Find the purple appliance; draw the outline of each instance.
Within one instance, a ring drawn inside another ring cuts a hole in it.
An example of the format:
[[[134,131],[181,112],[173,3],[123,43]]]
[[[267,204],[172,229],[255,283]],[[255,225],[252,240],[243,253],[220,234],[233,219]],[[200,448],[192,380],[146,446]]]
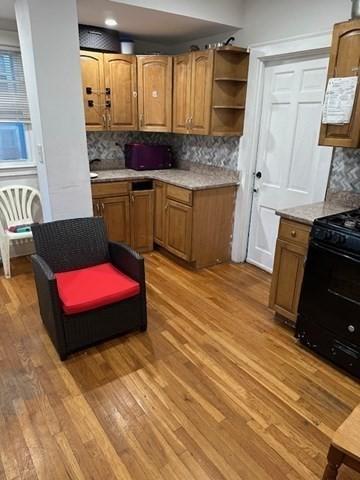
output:
[[[166,145],[147,144],[137,143],[125,144],[125,164],[126,168],[137,170],[152,170],[172,168],[174,163],[170,146]]]

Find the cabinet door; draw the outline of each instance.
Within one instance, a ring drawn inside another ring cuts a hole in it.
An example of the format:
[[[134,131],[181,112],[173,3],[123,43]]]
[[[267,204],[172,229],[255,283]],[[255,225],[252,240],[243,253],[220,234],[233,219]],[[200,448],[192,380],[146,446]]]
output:
[[[307,251],[307,247],[279,240],[277,242],[270,297],[270,307],[283,316],[295,323],[297,318],[298,307],[304,271],[304,264]]]
[[[141,131],[167,132],[171,132],[172,116],[172,57],[166,56],[140,56],[138,59],[138,97],[139,119],[139,126]]]
[[[209,134],[210,126],[212,85],[213,69],[213,53],[212,49],[207,51],[199,52],[193,52],[191,55],[192,59],[191,74],[191,107],[190,128],[192,134],[206,135]]]
[[[110,102],[110,106],[107,110],[107,125],[109,130],[120,130],[124,131],[137,130],[138,126],[137,113],[137,90],[136,67],[136,57],[131,55],[111,54],[104,54],[105,87],[109,93],[106,96],[106,101]]]
[[[133,249],[139,252],[144,252],[153,250],[153,224],[154,226],[153,216],[154,192],[152,191],[138,191],[130,193],[131,204],[130,208],[131,226],[131,245]]]
[[[173,83],[173,132],[180,133],[189,133],[190,105],[191,83],[191,54],[185,54],[183,55],[178,55],[174,57],[174,66],[173,70],[174,74]]]
[[[155,197],[154,228],[154,238],[156,243],[163,246],[165,242],[165,213],[166,191],[165,185],[161,182],[155,182]]]
[[[130,245],[130,217],[129,196],[123,196],[121,197],[111,197],[98,200],[101,214],[104,218],[107,230],[109,240],[126,243]]]
[[[166,207],[165,245],[166,248],[172,253],[185,260],[191,260],[192,228],[192,207],[171,200],[167,200]]]
[[[100,131],[105,130],[105,110],[104,106],[105,100],[104,79],[103,60],[103,54],[94,52],[80,51],[80,58],[84,105],[86,129],[90,131]]]
[[[360,19],[341,23],[335,25],[333,33],[333,38],[330,56],[328,78],[353,76],[359,74],[360,56]],[[358,87],[351,122],[343,125],[322,125],[320,136],[320,145],[347,147],[360,147],[360,104],[359,85]]]
[[[99,200],[97,200],[93,199],[93,216],[101,216],[101,212],[100,210],[101,206],[100,205]]]

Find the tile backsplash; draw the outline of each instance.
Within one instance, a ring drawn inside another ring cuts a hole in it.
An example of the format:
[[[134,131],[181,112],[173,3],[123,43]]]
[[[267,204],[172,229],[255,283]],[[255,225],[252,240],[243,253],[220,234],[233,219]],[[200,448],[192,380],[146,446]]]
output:
[[[124,147],[126,143],[138,142],[149,143],[169,144],[172,148],[176,162],[177,168],[189,168],[190,164],[198,164],[222,167],[231,170],[237,170],[239,143],[239,137],[221,137],[186,135],[180,135],[169,133],[127,132],[87,132],[87,140],[89,160],[101,159],[101,162],[96,162],[92,164],[92,169],[105,169],[124,168],[125,164],[124,153]]]
[[[342,191],[360,193],[360,149],[342,148],[336,148],[334,153],[329,181],[328,189],[335,192]]]

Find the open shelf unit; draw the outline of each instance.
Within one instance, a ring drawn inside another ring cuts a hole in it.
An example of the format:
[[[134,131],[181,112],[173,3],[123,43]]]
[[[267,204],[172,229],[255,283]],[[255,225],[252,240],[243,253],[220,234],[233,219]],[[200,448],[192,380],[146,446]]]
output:
[[[246,49],[235,47],[225,47],[215,50],[213,82],[211,121],[211,135],[241,135],[243,131],[247,87],[247,83],[249,62],[249,54]]]

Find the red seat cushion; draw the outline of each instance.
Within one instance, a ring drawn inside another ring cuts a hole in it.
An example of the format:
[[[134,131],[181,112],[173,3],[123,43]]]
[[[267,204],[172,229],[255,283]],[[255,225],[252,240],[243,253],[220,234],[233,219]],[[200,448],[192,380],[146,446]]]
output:
[[[59,273],[55,273],[59,296],[61,300],[63,309],[66,314],[74,314],[90,310],[114,303],[132,297],[140,293],[140,284],[118,270],[110,262],[77,270]]]

